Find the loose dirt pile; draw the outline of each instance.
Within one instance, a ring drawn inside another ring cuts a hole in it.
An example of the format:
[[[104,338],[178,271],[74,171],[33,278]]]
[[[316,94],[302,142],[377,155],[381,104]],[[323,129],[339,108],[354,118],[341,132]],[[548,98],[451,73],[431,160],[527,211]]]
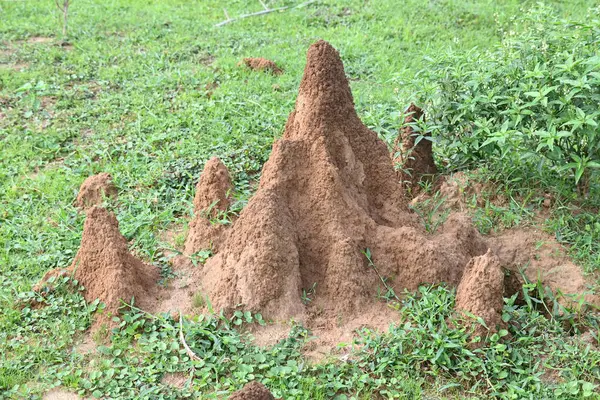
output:
[[[246,66],[252,70],[264,72],[269,72],[274,75],[279,75],[283,73],[283,70],[277,66],[275,62],[264,58],[244,58],[243,62]]]
[[[433,175],[437,173],[437,169],[433,157],[432,144],[429,133],[423,133],[423,138],[417,142],[419,134],[411,125],[424,118],[423,110],[413,104],[411,104],[405,113],[407,114],[404,121],[404,126],[400,129],[400,133],[395,142],[394,147],[394,162],[400,165],[399,174],[400,179],[408,188],[415,189],[418,187],[418,183],[423,179],[431,179]]]
[[[116,197],[117,193],[117,189],[112,182],[112,176],[107,173],[101,173],[99,174],[90,176],[84,181],[80,187],[79,193],[75,201],[76,206],[82,209],[97,205],[101,205],[104,197]]]
[[[503,295],[504,289],[504,275],[499,258],[494,255],[490,249],[486,254],[472,259],[466,267],[463,276],[457,289],[455,308],[459,313],[481,317],[487,327],[475,323],[475,328],[473,336],[485,337],[488,332],[495,332],[502,322]]]
[[[229,398],[231,400],[275,400],[274,396],[270,392],[262,383],[256,381],[252,381],[247,384],[240,390],[233,393]]]
[[[338,52],[326,42],[320,41],[310,47],[295,109],[290,115],[282,138],[274,144],[271,155],[263,170],[258,190],[229,232],[218,253],[207,261],[203,271],[202,288],[209,296],[215,309],[233,310],[238,307],[262,312],[270,318],[289,320],[325,319],[331,321],[347,319],[374,308],[378,289],[382,290],[380,277],[368,263],[362,251],[369,248],[379,272],[399,294],[404,289],[415,290],[423,282],[445,282],[458,285],[465,266],[472,257],[485,254],[488,247],[471,225],[469,219],[460,215],[450,217],[437,237],[426,234],[407,206],[402,187],[398,182],[386,145],[360,121],[355,110],[351,93]],[[375,307],[386,308],[379,303]]]
[[[233,187],[231,181],[228,170],[221,160],[215,157],[207,162],[196,187],[196,192],[194,200],[194,210],[195,216],[189,226],[189,230],[185,245],[185,254],[190,255],[202,249],[210,249],[217,250],[222,236],[225,231],[226,225],[210,221],[218,216],[220,212],[227,212],[230,204],[229,194]]]

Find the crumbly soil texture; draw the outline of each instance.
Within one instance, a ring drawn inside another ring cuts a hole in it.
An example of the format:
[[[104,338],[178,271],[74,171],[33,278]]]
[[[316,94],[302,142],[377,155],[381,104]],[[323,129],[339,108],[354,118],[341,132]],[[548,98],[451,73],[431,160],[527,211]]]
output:
[[[112,181],[112,176],[107,173],[98,173],[100,174],[93,175],[87,178],[82,184],[75,202],[76,206],[82,209],[86,209],[96,205],[101,205],[104,198],[116,197],[117,193],[117,190]]]
[[[229,398],[229,400],[275,400],[274,396],[270,392],[266,386],[261,383],[256,381],[252,381],[247,384],[241,389],[233,393]]]

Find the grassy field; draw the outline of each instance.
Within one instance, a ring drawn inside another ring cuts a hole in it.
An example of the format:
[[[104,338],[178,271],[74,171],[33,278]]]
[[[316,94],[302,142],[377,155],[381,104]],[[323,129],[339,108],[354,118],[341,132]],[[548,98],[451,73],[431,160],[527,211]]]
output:
[[[41,310],[28,307],[26,302],[35,297],[30,288],[49,268],[68,266],[79,247],[83,218],[72,204],[79,186],[85,177],[98,172],[110,172],[119,190],[119,200],[113,204],[122,231],[138,255],[168,271],[162,231],[186,224],[192,212],[193,189],[203,165],[212,156],[220,156],[232,173],[242,206],[252,193],[260,171],[293,106],[308,46],[320,37],[330,42],[341,53],[361,120],[389,142],[397,133],[401,111],[414,99],[435,103],[428,90],[435,86],[434,61],[475,50],[483,54],[524,29],[520,19],[535,2],[512,0],[342,1],[270,1],[269,6],[289,9],[214,27],[225,18],[223,6],[231,17],[262,9],[259,1],[98,1],[74,0],[69,10],[68,36],[63,38],[60,15],[52,1],[0,1],[0,310],[0,398],[37,398],[56,385],[84,395],[111,398],[184,398],[222,396],[255,378],[267,382],[277,396],[287,398],[462,398],[467,394],[480,398],[598,398],[597,386],[600,381],[600,352],[570,337],[577,324],[565,328],[566,313],[547,319],[532,305],[520,308],[507,301],[507,317],[524,323],[507,346],[497,336],[475,353],[466,348],[467,333],[430,327],[444,325],[454,298],[451,289],[429,288],[407,299],[402,313],[409,324],[397,327],[384,336],[365,332],[353,363],[305,364],[300,349],[310,335],[299,326],[287,340],[266,351],[246,344],[234,321],[211,316],[189,325],[189,340],[204,357],[203,365],[193,364],[178,347],[178,324],[131,310],[110,343],[105,343],[94,356],[71,351],[81,339],[98,304],[87,305],[69,282],[63,282]],[[515,194],[552,192],[556,202],[546,225],[562,242],[573,245],[572,254],[590,273],[600,268],[597,174],[590,177],[591,186],[586,200],[550,178],[556,170],[504,182],[487,165],[479,165],[477,179],[498,179],[498,185]],[[549,1],[546,7],[558,18],[589,22],[593,0]],[[475,223],[492,229],[514,214],[508,226],[520,223],[523,209],[474,209]],[[237,63],[249,56],[274,59],[286,72],[279,76],[251,72]],[[165,373],[196,374],[182,389],[160,383]],[[577,323],[597,330],[595,315],[577,315]],[[530,215],[541,204],[531,200],[524,205]],[[541,293],[534,283],[528,289],[533,299]],[[448,151],[439,150],[439,159],[454,160]],[[559,378],[548,379],[548,364]]]

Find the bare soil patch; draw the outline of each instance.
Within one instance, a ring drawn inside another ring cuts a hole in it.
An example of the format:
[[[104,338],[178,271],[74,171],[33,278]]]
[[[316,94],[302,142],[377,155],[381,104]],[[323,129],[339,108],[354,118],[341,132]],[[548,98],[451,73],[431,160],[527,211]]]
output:
[[[177,373],[166,373],[161,380],[161,383],[167,385],[178,388],[180,389],[184,387],[185,383],[188,381],[189,377],[184,373],[179,372]]]
[[[42,400],[81,400],[81,397],[74,393],[63,389],[58,388],[50,391],[45,394],[42,398]]]
[[[33,37],[29,37],[26,41],[28,43],[34,44],[49,43],[54,41],[54,38],[50,37],[38,36],[31,36]]]

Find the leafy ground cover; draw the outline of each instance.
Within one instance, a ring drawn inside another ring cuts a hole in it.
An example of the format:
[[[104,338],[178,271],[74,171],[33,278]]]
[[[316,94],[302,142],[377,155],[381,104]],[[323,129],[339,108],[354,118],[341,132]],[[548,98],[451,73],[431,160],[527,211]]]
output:
[[[74,351],[99,304],[86,305],[73,282],[61,282],[42,308],[30,307],[31,286],[48,269],[68,265],[78,249],[83,219],[71,203],[83,178],[101,171],[112,173],[120,196],[113,206],[123,232],[139,255],[169,273],[162,231],[185,224],[191,214],[194,184],[206,159],[216,154],[229,166],[239,193],[238,211],[253,191],[262,166],[293,105],[307,46],[320,37],[328,40],[342,53],[361,119],[390,143],[397,134],[401,113],[412,100],[419,99],[429,115],[425,129],[433,132],[438,163],[447,172],[474,167],[477,180],[494,179],[513,201],[506,208],[474,206],[474,221],[483,232],[530,222],[548,193],[552,199],[551,215],[544,221],[589,273],[600,268],[597,164],[598,160],[598,15],[592,1],[550,2],[544,7],[518,1],[408,1],[404,2],[320,1],[214,28],[225,18],[222,2],[115,2],[75,1],[70,7],[68,37],[61,37],[60,15],[52,2],[1,2],[0,36],[0,282],[0,397],[32,398],[58,385],[92,396],[120,398],[187,398],[202,394],[221,396],[256,378],[268,383],[276,395],[287,398],[462,397],[469,393],[480,398],[596,398],[599,354],[595,347],[571,335],[577,330],[589,330],[593,340],[598,328],[593,314],[576,307],[560,314],[539,309],[553,297],[532,283],[526,290],[531,300],[519,306],[507,298],[505,312],[509,328],[475,351],[467,347],[467,332],[447,327],[455,294],[442,286],[408,295],[399,309],[402,322],[383,336],[363,331],[347,357],[313,365],[304,360],[300,349],[311,333],[297,326],[288,340],[266,350],[249,345],[240,326],[262,321],[249,314],[231,320],[215,315],[184,322],[188,342],[204,361],[190,361],[178,343],[179,323],[165,316],[149,316],[134,309],[126,313],[112,340],[88,355]],[[253,73],[237,64],[248,55],[274,59],[285,71],[281,76]],[[260,10],[262,5],[233,0],[224,5],[231,16]],[[195,378],[179,389],[160,383],[165,373],[182,373]],[[302,2],[278,1],[269,5],[294,7]],[[456,134],[467,131],[468,140],[455,141]]]

